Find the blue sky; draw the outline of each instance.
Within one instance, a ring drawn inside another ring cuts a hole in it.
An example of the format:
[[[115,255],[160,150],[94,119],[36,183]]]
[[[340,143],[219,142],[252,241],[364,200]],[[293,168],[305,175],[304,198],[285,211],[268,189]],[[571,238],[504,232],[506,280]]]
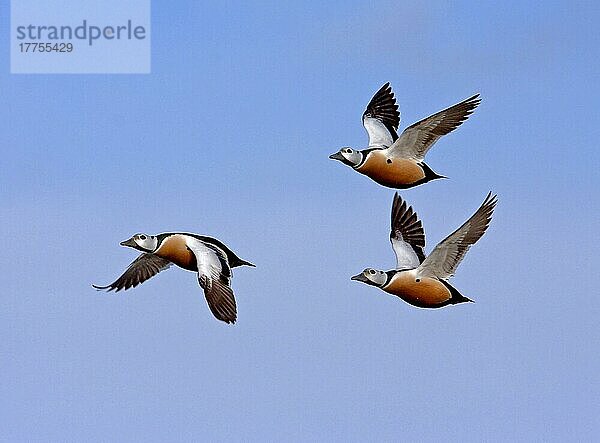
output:
[[[0,315],[1,440],[142,441],[210,440],[215,441],[372,441],[591,440],[599,434],[598,325],[600,302],[596,283],[599,210],[598,156],[600,84],[598,8],[593,2],[506,2],[500,7],[492,2],[333,2],[329,3],[229,2],[221,6],[184,1],[152,4],[152,75],[10,75],[8,34],[2,33],[0,140],[3,151],[1,186]],[[438,143],[427,157],[430,167],[451,178],[401,192],[423,219],[428,250],[470,216],[490,189],[500,197],[490,230],[468,254],[452,283],[476,302],[427,312],[348,278],[366,267],[392,268],[395,260],[387,238],[392,193],[326,157],[341,146],[364,146],[366,139],[359,117],[373,92],[390,80],[402,111],[402,127],[479,91],[484,102],[462,127]],[[89,284],[111,282],[137,254],[117,244],[135,232],[156,232],[191,231],[218,237],[258,268],[236,268],[233,284],[240,318],[233,328],[212,318],[193,274],[173,268],[135,289],[115,296],[94,291]],[[3,28],[10,26],[6,4],[0,10]]]

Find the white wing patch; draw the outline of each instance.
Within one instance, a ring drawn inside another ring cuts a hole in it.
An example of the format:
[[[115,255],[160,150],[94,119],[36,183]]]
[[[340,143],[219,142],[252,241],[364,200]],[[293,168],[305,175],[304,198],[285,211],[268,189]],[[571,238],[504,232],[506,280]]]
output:
[[[185,239],[187,247],[193,252],[196,258],[199,278],[203,276],[212,279],[215,274],[220,275],[223,271],[223,267],[219,258],[215,250],[207,246],[204,242],[192,237],[186,236]],[[222,256],[225,256],[224,252]]]
[[[363,125],[367,132],[369,139],[369,148],[375,148],[388,147],[392,145],[393,141],[392,136],[389,131],[386,127],[381,121],[376,118],[370,117],[363,117]]]
[[[413,269],[419,266],[424,257],[423,248],[425,245],[425,237],[422,224],[412,207],[407,205],[396,191],[393,201],[391,215],[391,224],[390,239],[397,261],[397,270]]]
[[[235,298],[229,283],[231,275],[231,270],[225,252],[221,249],[214,245],[209,246],[200,240],[192,237],[186,236],[186,246],[194,253],[197,262],[198,276],[198,281],[201,287],[203,288],[207,303],[211,311],[216,318],[227,323],[235,323],[237,316],[237,310]]]
[[[411,245],[403,240],[399,239],[392,238],[391,241],[394,252],[396,256],[397,262],[396,270],[400,270],[413,269],[419,266],[420,262],[418,257]]]

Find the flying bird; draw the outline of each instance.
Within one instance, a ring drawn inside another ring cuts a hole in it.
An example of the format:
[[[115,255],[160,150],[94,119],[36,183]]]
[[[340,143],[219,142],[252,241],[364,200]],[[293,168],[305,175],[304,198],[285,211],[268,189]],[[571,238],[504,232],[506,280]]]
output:
[[[361,150],[345,147],[328,157],[343,163],[384,186],[397,189],[407,189],[445,176],[437,175],[424,161],[425,155],[438,139],[454,130],[464,122],[480,103],[479,93],[455,105],[434,114],[408,127],[398,136],[397,132],[400,122],[400,113],[389,82],[381,87],[372,98],[362,116],[363,125],[368,135],[369,143],[366,149]]]
[[[392,207],[390,240],[397,259],[396,270],[384,271],[368,268],[351,279],[375,286],[386,292],[397,296],[409,304],[422,308],[439,308],[447,305],[473,301],[463,295],[447,281],[453,276],[458,266],[471,246],[482,237],[489,225],[498,197],[489,193],[478,210],[459,228],[436,246],[427,258],[424,253],[425,236],[421,221],[411,207],[409,207],[396,192]]]
[[[91,285],[97,289],[117,292],[135,287],[174,264],[186,270],[197,273],[198,281],[204,292],[208,306],[216,318],[227,323],[235,323],[237,316],[236,302],[230,284],[232,276],[231,268],[245,265],[254,267],[255,265],[240,258],[225,245],[217,239],[190,233],[166,233],[155,235],[149,235],[140,233],[120,243],[121,246],[129,247],[143,252],[129,266],[123,274],[112,284],[105,286]]]

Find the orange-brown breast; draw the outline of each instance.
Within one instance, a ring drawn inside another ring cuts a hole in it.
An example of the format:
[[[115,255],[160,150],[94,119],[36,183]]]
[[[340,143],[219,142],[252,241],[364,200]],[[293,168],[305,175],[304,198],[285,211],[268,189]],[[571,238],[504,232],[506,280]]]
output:
[[[187,248],[184,237],[180,235],[173,235],[173,236],[166,238],[161,244],[155,254],[172,262],[182,268],[192,271],[196,271],[197,269],[195,254]]]
[[[363,164],[355,170],[369,177],[378,183],[388,187],[396,188],[399,187],[405,187],[425,178],[424,170],[414,161],[409,159],[395,158],[391,158],[385,155],[382,151],[378,150],[367,153],[367,158]]]
[[[386,292],[398,296],[408,303],[422,307],[436,307],[447,302],[452,296],[450,292],[443,283],[436,279],[428,277],[420,279],[418,283],[414,276],[406,272],[399,272],[393,276],[390,282],[382,289]]]

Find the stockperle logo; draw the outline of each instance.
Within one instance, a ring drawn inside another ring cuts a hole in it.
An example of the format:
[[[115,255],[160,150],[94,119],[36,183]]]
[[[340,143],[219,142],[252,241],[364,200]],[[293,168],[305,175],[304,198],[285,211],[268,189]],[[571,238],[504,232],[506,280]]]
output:
[[[94,0],[11,0],[11,73],[150,73],[150,0],[105,0],[101,3]]]

